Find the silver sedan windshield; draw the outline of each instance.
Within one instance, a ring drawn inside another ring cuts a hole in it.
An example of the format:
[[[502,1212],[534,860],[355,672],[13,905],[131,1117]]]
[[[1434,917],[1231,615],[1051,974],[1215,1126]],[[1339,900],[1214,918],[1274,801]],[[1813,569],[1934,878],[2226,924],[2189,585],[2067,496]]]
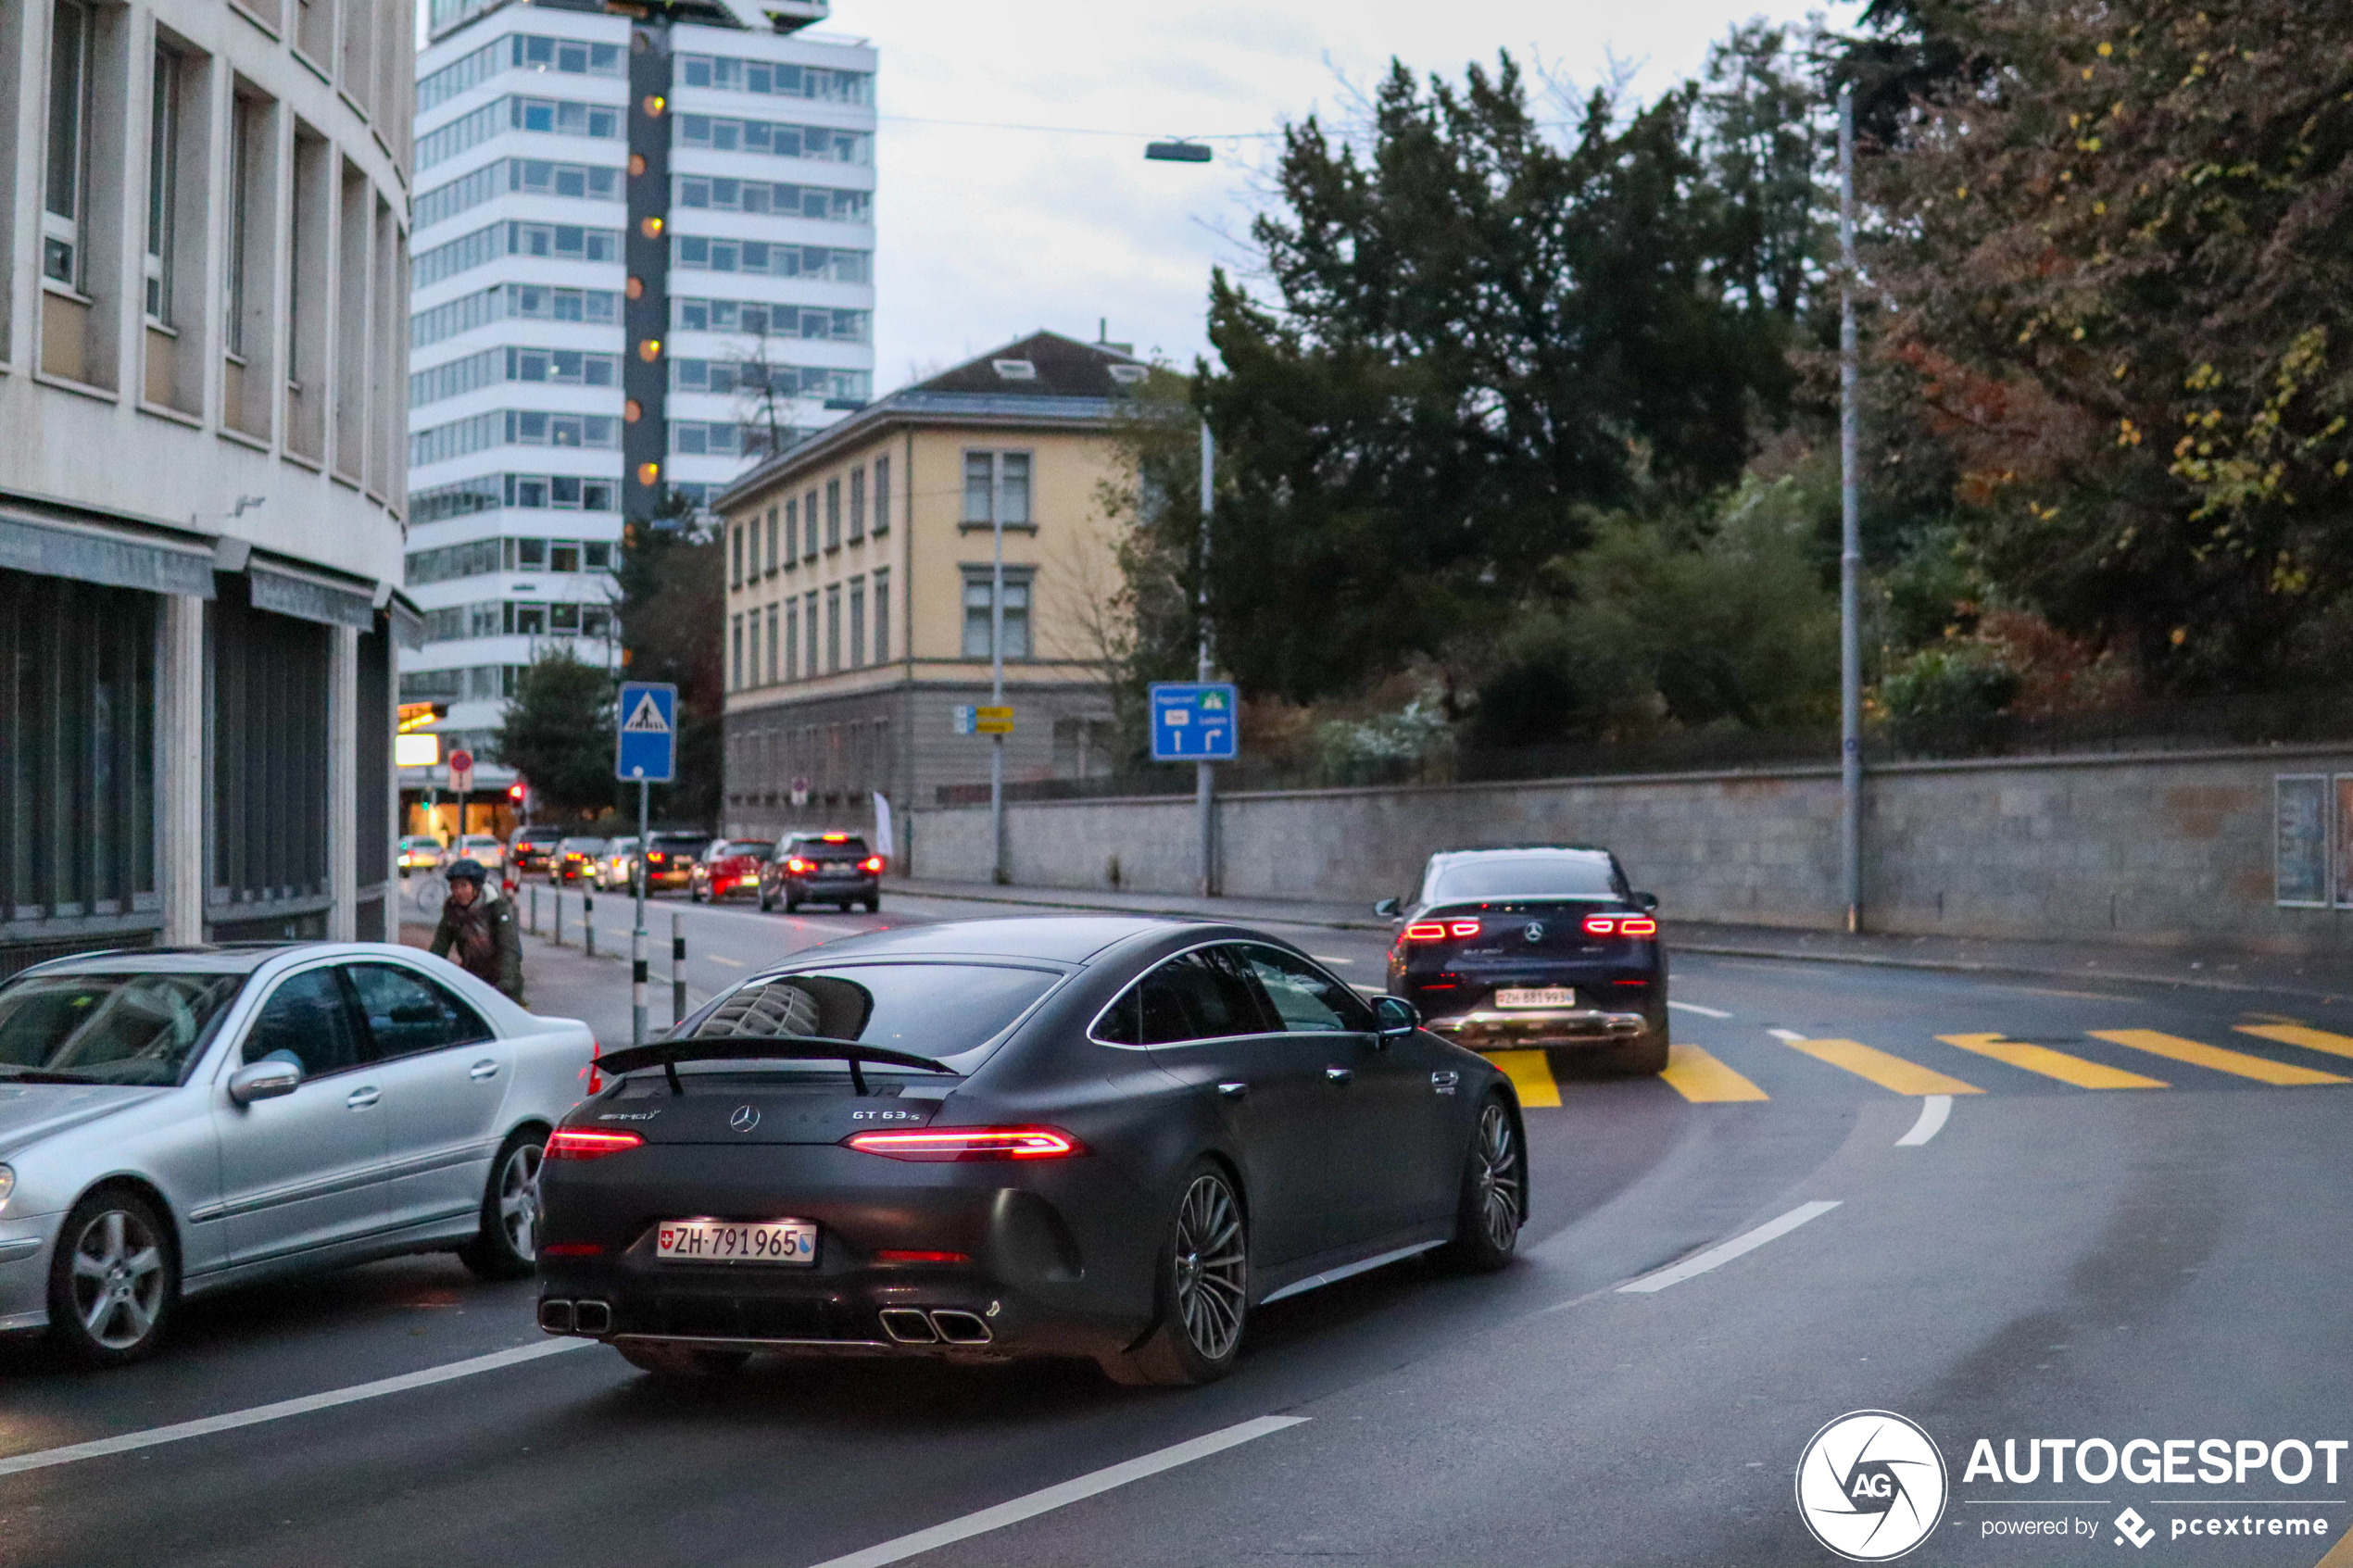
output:
[[[49,973],[23,976],[0,990],[0,1079],[37,1075],[98,1083],[166,1085],[177,1084],[212,1020],[242,986],[244,975],[194,972],[104,972],[84,974]]]

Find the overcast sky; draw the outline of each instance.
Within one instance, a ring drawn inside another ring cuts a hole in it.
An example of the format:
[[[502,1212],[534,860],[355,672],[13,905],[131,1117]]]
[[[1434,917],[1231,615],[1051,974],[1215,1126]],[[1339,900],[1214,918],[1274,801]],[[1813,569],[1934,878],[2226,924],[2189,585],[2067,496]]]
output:
[[[1799,22],[1823,0],[1637,0],[1633,5],[1524,0],[1031,0],[1016,5],[974,5],[971,0],[835,0],[827,32],[869,37],[879,48],[877,395],[1041,326],[1090,340],[1105,318],[1111,338],[1186,364],[1207,348],[1202,321],[1211,265],[1236,262],[1277,142],[1265,133],[1312,112],[1346,111],[1350,86],[1369,87],[1396,55],[1417,71],[1453,74],[1503,48],[1580,88],[1604,80],[1614,58],[1638,68],[1633,91],[1651,96],[1698,69],[1708,43],[1750,15]],[[1211,165],[1147,163],[1144,141],[1175,134],[1216,138]],[[939,120],[1068,127],[1116,134],[1063,134],[926,122]],[[1849,20],[1857,6],[1834,1],[1827,8],[1834,24]]]

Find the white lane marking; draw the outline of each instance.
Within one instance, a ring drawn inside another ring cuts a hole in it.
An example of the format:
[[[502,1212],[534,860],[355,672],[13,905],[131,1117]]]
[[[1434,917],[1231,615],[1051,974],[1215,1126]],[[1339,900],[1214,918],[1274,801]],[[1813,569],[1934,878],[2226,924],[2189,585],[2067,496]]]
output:
[[[1920,1113],[1913,1127],[1895,1142],[1897,1148],[1918,1147],[1928,1143],[1944,1125],[1951,1112],[1954,1097],[1947,1093],[1924,1096]]]
[[[741,960],[720,954],[708,954],[704,956],[707,961],[730,967],[742,968],[746,967],[745,963]]]
[[[878,1568],[1035,1517],[1305,1422],[1307,1417],[1265,1415],[1145,1455],[942,1524],[820,1563],[815,1568]]]
[[[1621,1293],[1652,1293],[1713,1270],[1801,1226],[1840,1206],[1840,1200],[1814,1200],[1806,1203],[1779,1217],[1682,1261],[1617,1287]]]
[[[1685,1011],[1718,1020],[1728,1019],[1733,1016],[1730,1012],[1684,1001],[1669,1000],[1666,1005],[1671,1010]]]
[[[1351,958],[1331,955],[1311,954],[1310,957],[1320,962],[1352,966],[1356,960]]]
[[[231,1412],[113,1436],[0,1458],[0,1475],[14,1474],[152,1447],[297,1416],[354,1402],[432,1386],[587,1347],[598,1342],[582,1338],[556,1338],[354,1386]]]
[[[1793,1044],[1803,1042],[1809,1037],[1800,1033],[1783,1028],[1768,1028],[1765,1032],[1782,1042]]]

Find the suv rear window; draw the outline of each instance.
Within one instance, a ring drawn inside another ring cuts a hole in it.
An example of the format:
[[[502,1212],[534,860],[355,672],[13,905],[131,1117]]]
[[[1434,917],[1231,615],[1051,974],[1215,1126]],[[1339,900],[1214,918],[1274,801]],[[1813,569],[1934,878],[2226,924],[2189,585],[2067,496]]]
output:
[[[851,835],[826,837],[813,835],[805,837],[797,837],[790,841],[791,851],[807,856],[849,856],[862,858],[869,853],[866,843],[862,837]]]
[[[1431,869],[1423,892],[1423,903],[1526,897],[1568,897],[1616,898],[1624,895],[1607,858],[1598,855],[1497,855],[1445,862]]]

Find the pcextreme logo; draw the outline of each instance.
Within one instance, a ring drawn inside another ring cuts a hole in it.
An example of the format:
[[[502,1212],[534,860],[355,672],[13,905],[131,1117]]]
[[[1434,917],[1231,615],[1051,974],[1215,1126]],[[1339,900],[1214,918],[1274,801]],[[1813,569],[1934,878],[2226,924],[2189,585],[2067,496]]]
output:
[[[1862,1411],[1843,1415],[1821,1428],[1805,1447],[1796,1473],[1796,1500],[1807,1528],[1825,1548],[1849,1562],[1880,1562],[1901,1557],[1933,1534],[1948,1500],[1948,1480],[1942,1454],[1923,1428],[1901,1415],[1882,1411]]]

